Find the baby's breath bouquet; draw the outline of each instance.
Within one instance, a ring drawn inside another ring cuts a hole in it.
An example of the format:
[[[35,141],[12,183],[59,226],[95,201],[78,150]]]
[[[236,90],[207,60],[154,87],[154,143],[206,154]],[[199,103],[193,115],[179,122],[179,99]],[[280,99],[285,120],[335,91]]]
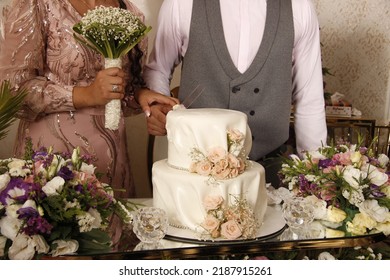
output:
[[[310,227],[317,231],[319,237],[337,237],[363,235],[381,232],[386,235],[390,235],[390,181],[388,173],[389,159],[384,153],[376,157],[371,149],[358,144],[341,143],[337,145],[324,146],[315,151],[307,152],[302,159],[295,155],[291,155],[282,166],[281,173],[282,181],[294,196],[304,197],[305,201],[311,203],[314,207],[314,221]]]
[[[121,57],[125,55],[141,41],[146,35],[150,31],[151,27],[147,27],[138,17],[129,11],[121,8],[100,6],[87,12],[78,24],[74,25],[73,30],[75,31],[74,36],[78,41],[98,52],[105,58],[105,68],[114,67],[122,67]],[[115,131],[118,127],[120,116],[120,100],[112,100],[106,106],[106,118],[105,127]]]
[[[78,147],[70,154],[55,153],[52,149],[41,148],[37,152],[27,148],[25,158],[13,158],[0,160],[0,258],[19,259],[30,259],[45,255],[55,256],[82,253],[98,253],[111,251],[112,243],[108,231],[110,220],[113,214],[117,215],[126,223],[131,223],[131,206],[114,199],[111,187],[99,181],[95,174],[95,168],[91,163],[91,157],[87,155],[81,155]],[[31,142],[27,147],[31,147]]]

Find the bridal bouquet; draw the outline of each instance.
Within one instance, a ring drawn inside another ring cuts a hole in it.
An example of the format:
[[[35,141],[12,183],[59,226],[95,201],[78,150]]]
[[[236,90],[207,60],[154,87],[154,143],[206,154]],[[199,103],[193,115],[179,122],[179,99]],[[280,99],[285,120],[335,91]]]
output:
[[[121,57],[125,55],[141,41],[151,29],[151,27],[147,27],[139,18],[127,10],[113,7],[108,7],[100,6],[87,12],[79,23],[75,24],[73,28],[75,39],[101,54],[105,59],[105,68],[114,67],[122,67]],[[105,124],[106,128],[113,130],[117,130],[119,122],[121,109],[120,104],[120,100],[112,100],[106,106],[106,120]]]
[[[282,166],[280,173],[282,181],[294,196],[304,197],[306,201],[314,205],[314,221],[311,226],[321,237],[336,237],[362,235],[373,233],[382,232],[386,235],[390,235],[390,182],[387,170],[389,163],[389,158],[382,153],[376,158],[371,149],[359,145],[341,144],[336,146],[324,146],[313,152],[307,152],[303,160],[295,155],[291,155]]]
[[[112,246],[107,230],[111,216],[115,213],[126,223],[131,223],[130,209],[114,199],[112,189],[107,185],[99,181],[94,172],[95,168],[90,162],[88,156],[80,156],[80,151],[77,147],[71,155],[54,153],[51,149],[43,149],[26,153],[26,159],[11,158],[0,161],[0,258],[19,259],[31,259],[37,257],[41,254],[56,256],[85,252],[108,252]]]

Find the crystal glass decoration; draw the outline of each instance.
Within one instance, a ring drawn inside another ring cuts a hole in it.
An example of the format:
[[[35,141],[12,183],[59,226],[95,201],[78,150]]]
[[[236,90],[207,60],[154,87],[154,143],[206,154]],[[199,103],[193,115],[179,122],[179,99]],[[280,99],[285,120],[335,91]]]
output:
[[[136,235],[141,242],[146,243],[158,243],[166,235],[168,228],[168,219],[166,214],[164,210],[159,208],[153,207],[145,207],[137,210],[133,222],[133,230]]]
[[[314,219],[314,206],[306,201],[301,197],[293,197],[283,202],[282,209],[283,216],[289,228],[286,232],[290,239],[305,239],[309,237],[309,233],[308,226]]]

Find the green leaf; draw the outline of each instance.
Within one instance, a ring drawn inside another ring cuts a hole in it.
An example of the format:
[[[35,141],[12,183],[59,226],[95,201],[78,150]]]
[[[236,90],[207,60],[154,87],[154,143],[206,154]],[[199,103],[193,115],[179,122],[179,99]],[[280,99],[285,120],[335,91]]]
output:
[[[7,135],[9,131],[8,129],[16,119],[16,114],[20,109],[23,103],[24,98],[27,94],[26,90],[20,87],[16,92],[12,92],[12,88],[10,82],[6,80],[2,82],[0,89],[0,140],[4,139]]]
[[[88,232],[80,233],[79,238],[78,236],[77,240],[79,243],[79,248],[78,253],[81,254],[87,254],[106,253],[111,251],[112,249],[111,244],[111,240],[107,232],[102,231],[102,230],[95,229]]]

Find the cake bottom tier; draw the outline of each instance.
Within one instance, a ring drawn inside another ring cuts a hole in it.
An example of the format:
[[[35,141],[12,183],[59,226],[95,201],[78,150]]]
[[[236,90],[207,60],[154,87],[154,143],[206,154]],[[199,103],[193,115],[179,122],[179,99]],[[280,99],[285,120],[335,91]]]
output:
[[[222,197],[225,202],[230,202],[236,198],[245,199],[253,210],[259,225],[263,224],[262,223],[267,206],[267,196],[265,182],[265,171],[262,165],[251,161],[245,172],[235,178],[227,180],[221,180],[211,184],[208,177],[173,168],[168,165],[166,160],[161,160],[154,163],[152,172],[153,194],[153,206],[164,209],[167,213],[170,225],[182,228],[187,228],[200,233],[204,231],[201,225],[207,214],[203,202],[205,197],[209,195],[217,195]]]

